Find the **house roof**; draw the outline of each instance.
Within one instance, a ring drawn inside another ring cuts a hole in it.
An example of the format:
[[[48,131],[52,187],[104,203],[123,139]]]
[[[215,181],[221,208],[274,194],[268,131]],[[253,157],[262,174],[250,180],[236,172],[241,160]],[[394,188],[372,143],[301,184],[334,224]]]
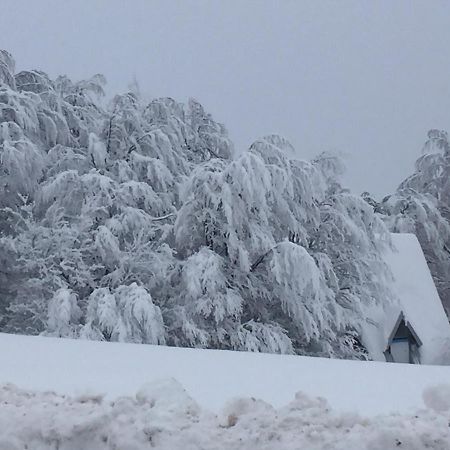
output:
[[[407,328],[410,332],[416,342],[418,347],[422,346],[422,342],[421,340],[415,331],[411,323],[405,320],[405,317],[403,311],[401,311],[391,333],[388,338],[387,347],[389,347],[392,343],[399,328],[402,322],[404,322]]]
[[[436,363],[441,353],[443,344],[448,339],[450,343],[450,325],[429,270],[421,246],[414,234],[391,234],[393,248],[385,252],[384,259],[393,274],[392,289],[396,297],[396,303],[374,308],[368,311],[367,322],[363,327],[362,337],[371,357],[376,360],[385,360],[383,353],[387,346],[393,332],[398,327],[400,315],[402,315],[411,332],[421,341],[420,354],[422,363],[429,364]]]

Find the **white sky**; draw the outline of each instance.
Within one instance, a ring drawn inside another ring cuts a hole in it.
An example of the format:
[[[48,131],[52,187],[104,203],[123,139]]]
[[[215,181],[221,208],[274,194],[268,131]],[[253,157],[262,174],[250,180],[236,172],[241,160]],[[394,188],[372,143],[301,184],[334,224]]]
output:
[[[64,73],[74,79],[84,78],[98,72],[107,76],[110,92],[124,91],[135,75],[143,91],[153,96],[170,96],[182,102],[191,96],[196,98],[220,121],[226,125],[239,151],[245,149],[257,138],[273,132],[283,134],[294,144],[300,156],[308,159],[323,150],[336,150],[347,154],[347,184],[357,192],[368,190],[379,196],[391,191],[411,172],[429,128],[450,128],[450,1],[317,1],[185,0],[181,1],[107,0],[0,0],[0,47],[10,51],[16,59],[17,69],[41,69],[53,76]]]

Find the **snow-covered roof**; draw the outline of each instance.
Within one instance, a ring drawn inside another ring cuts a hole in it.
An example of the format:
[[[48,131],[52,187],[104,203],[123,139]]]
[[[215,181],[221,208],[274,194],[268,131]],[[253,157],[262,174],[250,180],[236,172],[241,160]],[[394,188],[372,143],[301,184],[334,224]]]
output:
[[[394,275],[393,288],[399,303],[382,309],[374,309],[370,314],[369,322],[363,333],[365,343],[373,359],[384,360],[383,352],[386,348],[389,337],[395,325],[400,313],[403,313],[406,322],[410,324],[422,342],[420,349],[421,362],[425,364],[432,364],[438,362],[438,358],[445,340],[450,338],[450,326],[436,288],[432,278],[421,247],[414,234],[392,234],[393,249],[385,252],[385,260]]]
[[[405,322],[406,327],[409,332],[414,340],[416,345],[419,347],[422,346],[422,342],[420,338],[415,331],[411,323],[412,322],[407,321],[405,318],[403,311],[401,311],[395,324],[393,328],[392,329],[390,336],[389,334],[387,345],[391,345],[391,344],[394,340],[397,333],[403,322]]]

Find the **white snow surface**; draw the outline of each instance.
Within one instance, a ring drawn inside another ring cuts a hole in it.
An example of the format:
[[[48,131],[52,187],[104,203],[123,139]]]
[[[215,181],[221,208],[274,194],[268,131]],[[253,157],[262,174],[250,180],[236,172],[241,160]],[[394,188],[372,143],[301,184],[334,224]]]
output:
[[[430,386],[450,382],[450,366],[420,366],[388,363],[348,361],[286,355],[178,348],[138,344],[128,344],[0,334],[0,383],[12,383],[23,389],[54,392],[68,395],[105,394],[108,399],[135,394],[144,384],[162,379],[174,378],[183,385],[189,394],[203,407],[216,412],[230,399],[238,397],[254,397],[278,407],[286,405],[299,390],[313,397],[325,397],[333,409],[371,415],[399,412],[404,413],[423,407],[422,391]]]
[[[450,446],[450,367],[363,362],[268,354],[176,348],[138,344],[126,344],[0,334],[0,450],[45,449],[73,450],[78,449],[98,450],[189,449],[318,449],[374,450],[383,449],[431,449],[448,450]]]
[[[448,450],[450,441],[449,412],[433,408],[433,397],[442,397],[442,388],[436,388],[428,393],[431,408],[405,415],[378,416],[370,419],[355,415],[332,412],[324,399],[312,399],[300,392],[285,406],[278,409],[263,401],[251,398],[236,399],[227,403],[219,414],[214,414],[200,407],[175,380],[166,380],[144,386],[132,397],[123,397],[109,403],[98,396],[61,397],[52,393],[34,393],[22,391],[11,385],[0,387],[0,450],[141,450],[153,448],[164,450],[217,450],[222,449],[245,450],[390,450],[399,449],[420,450],[424,449]]]
[[[405,320],[411,324],[423,344],[420,348],[421,362],[425,364],[434,364],[439,363],[443,345],[446,341],[450,340],[450,326],[433,280],[429,270],[421,247],[415,235],[406,233],[396,234],[391,234],[393,249],[385,252],[384,259],[390,268],[394,277],[393,283],[394,291],[398,299],[398,304],[382,309],[374,309],[373,314],[369,313],[371,321],[376,327],[369,323],[364,330],[364,342],[372,359],[383,361],[385,360],[383,353],[386,348],[389,336],[399,316],[400,312],[404,312]]]

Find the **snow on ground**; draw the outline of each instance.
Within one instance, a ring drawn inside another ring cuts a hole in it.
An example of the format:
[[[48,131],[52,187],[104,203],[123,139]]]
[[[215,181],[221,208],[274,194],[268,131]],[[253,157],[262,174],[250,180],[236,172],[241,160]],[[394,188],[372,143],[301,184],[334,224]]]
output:
[[[251,353],[173,348],[134,344],[122,344],[0,334],[0,450],[85,450],[198,449],[325,450],[450,449],[450,367],[424,366],[348,361]]]
[[[64,397],[49,393],[33,393],[22,391],[8,384],[0,389],[0,450],[114,450],[141,450],[153,448],[164,450],[232,449],[237,450],[295,450],[299,449],[316,450],[383,450],[398,449],[421,450],[425,449],[448,450],[450,445],[449,411],[450,401],[448,397],[446,412],[439,413],[429,409],[406,415],[380,416],[368,419],[357,415],[332,412],[324,399],[312,399],[300,393],[284,407],[277,409],[262,401],[249,398],[232,400],[216,415],[201,408],[175,380],[168,380],[144,386],[134,397],[124,397],[108,402],[97,396],[84,396],[76,398]],[[441,397],[438,390],[430,396]]]
[[[146,383],[161,379],[173,378],[180,382],[191,396],[203,407],[216,412],[230,399],[236,397],[254,397],[265,401],[278,408],[290,402],[297,391],[301,391],[314,397],[325,397],[335,410],[357,412],[366,415],[384,414],[392,412],[409,412],[423,407],[422,391],[430,386],[450,382],[450,367],[405,365],[401,364],[336,360],[295,356],[238,352],[176,348],[136,344],[126,344],[0,334],[0,383],[13,383],[21,388],[41,391],[50,390],[61,394],[80,395],[92,392],[96,394],[105,393],[109,400],[119,396],[132,395]]]

